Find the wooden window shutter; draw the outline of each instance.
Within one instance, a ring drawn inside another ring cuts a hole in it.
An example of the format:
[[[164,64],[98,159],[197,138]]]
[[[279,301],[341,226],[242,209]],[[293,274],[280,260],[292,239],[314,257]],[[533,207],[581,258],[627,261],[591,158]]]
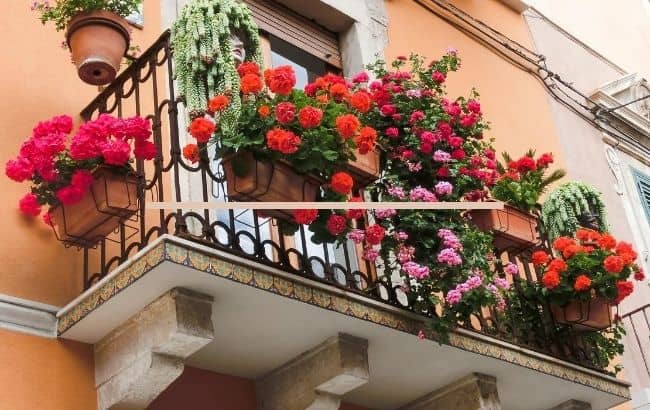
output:
[[[638,189],[642,207],[644,208],[645,212],[649,222],[650,222],[650,176],[644,174],[634,169],[632,171],[635,181],[635,183]]]
[[[250,9],[260,29],[285,41],[309,53],[335,67],[342,68],[341,53],[340,55],[337,33],[331,32],[301,16],[284,6],[271,0],[242,0]]]

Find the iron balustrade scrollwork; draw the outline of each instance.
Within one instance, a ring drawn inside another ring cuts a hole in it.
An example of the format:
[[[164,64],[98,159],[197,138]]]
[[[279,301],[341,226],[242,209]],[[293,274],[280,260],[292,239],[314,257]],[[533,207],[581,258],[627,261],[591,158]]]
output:
[[[137,172],[144,181],[144,198],[133,221],[126,221],[108,238],[99,242],[95,249],[84,248],[84,289],[88,288],[163,234],[171,234],[294,274],[338,287],[399,308],[414,311],[400,284],[390,278],[375,274],[372,265],[358,257],[353,244],[337,247],[311,244],[305,227],[301,226],[295,236],[284,236],[272,228],[276,221],[264,217],[255,211],[176,210],[147,210],[147,202],[186,201],[205,202],[226,200],[225,178],[222,166],[213,159],[213,147],[204,146],[197,164],[188,163],[182,156],[181,145],[185,138],[185,110],[174,83],[169,30],[167,31],[93,100],[80,114],[87,121],[103,113],[124,117],[138,115],[151,119],[153,139],[159,154],[151,164],[137,159],[135,166]],[[524,269],[523,274],[513,280],[519,303],[526,304],[539,318],[539,326],[528,328],[513,320],[486,309],[469,323],[460,323],[459,326],[591,368],[601,370],[590,346],[577,334],[560,337],[547,307],[526,297],[523,284],[536,281],[537,277],[529,262],[531,253],[518,251],[515,255],[504,255]],[[126,232],[137,225],[137,235]],[[416,313],[433,316],[438,314],[433,311]]]

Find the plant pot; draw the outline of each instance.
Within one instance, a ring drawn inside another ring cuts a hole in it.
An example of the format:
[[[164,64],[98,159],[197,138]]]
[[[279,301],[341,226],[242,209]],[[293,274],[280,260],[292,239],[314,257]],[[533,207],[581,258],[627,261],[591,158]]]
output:
[[[504,210],[472,210],[470,213],[473,223],[480,229],[484,231],[491,231],[494,235],[494,246],[497,250],[502,251],[510,249],[523,250],[536,245],[538,241],[537,232],[537,217],[534,215],[504,203]]]
[[[133,216],[139,210],[138,195],[138,178],[132,174],[122,174],[109,167],[101,167],[93,172],[94,181],[89,190],[78,203],[70,205],[57,205],[49,212],[54,222],[54,230],[59,240],[71,245],[85,247],[91,247],[117,229],[121,223]]]
[[[377,151],[373,150],[365,154],[360,154],[357,150],[355,153],[356,160],[350,161],[347,167],[347,171],[352,177],[354,181],[354,187],[357,189],[362,189],[378,179],[380,175],[380,157]]]
[[[79,77],[86,83],[94,85],[105,85],[114,80],[119,69],[122,59],[129,47],[130,39],[128,24],[125,19],[111,12],[97,11],[80,13],[73,17],[68,24],[66,35],[66,40],[72,54],[72,60],[76,65]]]
[[[222,159],[222,164],[226,178],[227,192],[230,201],[283,202],[312,202],[316,201],[322,181],[313,175],[303,175],[296,172],[290,164],[284,161],[273,162],[256,160],[250,151],[241,151],[235,154],[227,156]],[[288,210],[263,210],[264,214],[271,217],[288,220],[293,220],[293,212]]]
[[[593,331],[606,329],[611,326],[611,305],[603,298],[598,297],[588,300],[590,301],[575,300],[564,306],[560,306],[555,304],[551,304],[551,312],[556,323],[570,325],[576,330],[583,331]]]

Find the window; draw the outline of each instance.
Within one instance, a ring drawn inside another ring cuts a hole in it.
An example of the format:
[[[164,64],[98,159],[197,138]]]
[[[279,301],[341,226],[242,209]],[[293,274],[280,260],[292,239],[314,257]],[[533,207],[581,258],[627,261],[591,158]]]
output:
[[[650,223],[650,176],[641,172],[641,171],[632,168],[632,175],[633,175],[635,184],[638,190],[641,202],[641,206],[644,210],[649,223]]]

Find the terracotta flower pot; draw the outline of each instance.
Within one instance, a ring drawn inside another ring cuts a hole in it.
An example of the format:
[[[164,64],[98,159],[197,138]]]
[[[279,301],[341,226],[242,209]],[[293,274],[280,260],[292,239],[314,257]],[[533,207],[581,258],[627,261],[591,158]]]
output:
[[[130,37],[127,23],[125,19],[111,12],[105,11],[94,11],[86,13],[80,13],[73,17],[68,24],[66,35],[66,40],[72,54],[72,60],[76,65],[79,77],[85,82],[94,85],[102,85],[107,84],[114,80],[119,69],[122,59],[129,47]]]
[[[236,201],[281,202],[311,202],[316,201],[322,181],[314,176],[298,174],[287,162],[281,161],[273,163],[269,161],[257,161],[249,151],[241,151],[236,154],[224,157],[222,163],[226,179],[227,191],[229,200]],[[264,210],[264,215],[287,220],[293,220],[293,212],[288,210]]]
[[[111,167],[101,167],[93,172],[94,181],[90,189],[79,202],[71,205],[58,205],[50,211],[54,224],[55,232],[59,240],[75,246],[91,247],[114,231],[120,223],[130,218],[139,209],[138,198],[138,178],[132,174],[126,175],[117,172]]]
[[[575,330],[584,331],[589,331],[602,330],[611,326],[611,305],[604,298],[597,297],[588,301],[576,300],[571,302],[565,306],[551,304],[551,312],[556,323],[571,325]]]
[[[501,251],[509,249],[515,249],[522,250],[536,245],[538,241],[537,234],[537,217],[527,212],[518,209],[505,203],[503,210],[472,210],[470,213],[473,223],[480,229],[484,231],[491,231],[494,235],[494,245],[497,250]]]
[[[362,189],[378,179],[380,174],[380,160],[379,153],[373,150],[365,154],[361,154],[355,151],[356,161],[350,161],[347,167],[347,171],[353,177],[355,188]]]

